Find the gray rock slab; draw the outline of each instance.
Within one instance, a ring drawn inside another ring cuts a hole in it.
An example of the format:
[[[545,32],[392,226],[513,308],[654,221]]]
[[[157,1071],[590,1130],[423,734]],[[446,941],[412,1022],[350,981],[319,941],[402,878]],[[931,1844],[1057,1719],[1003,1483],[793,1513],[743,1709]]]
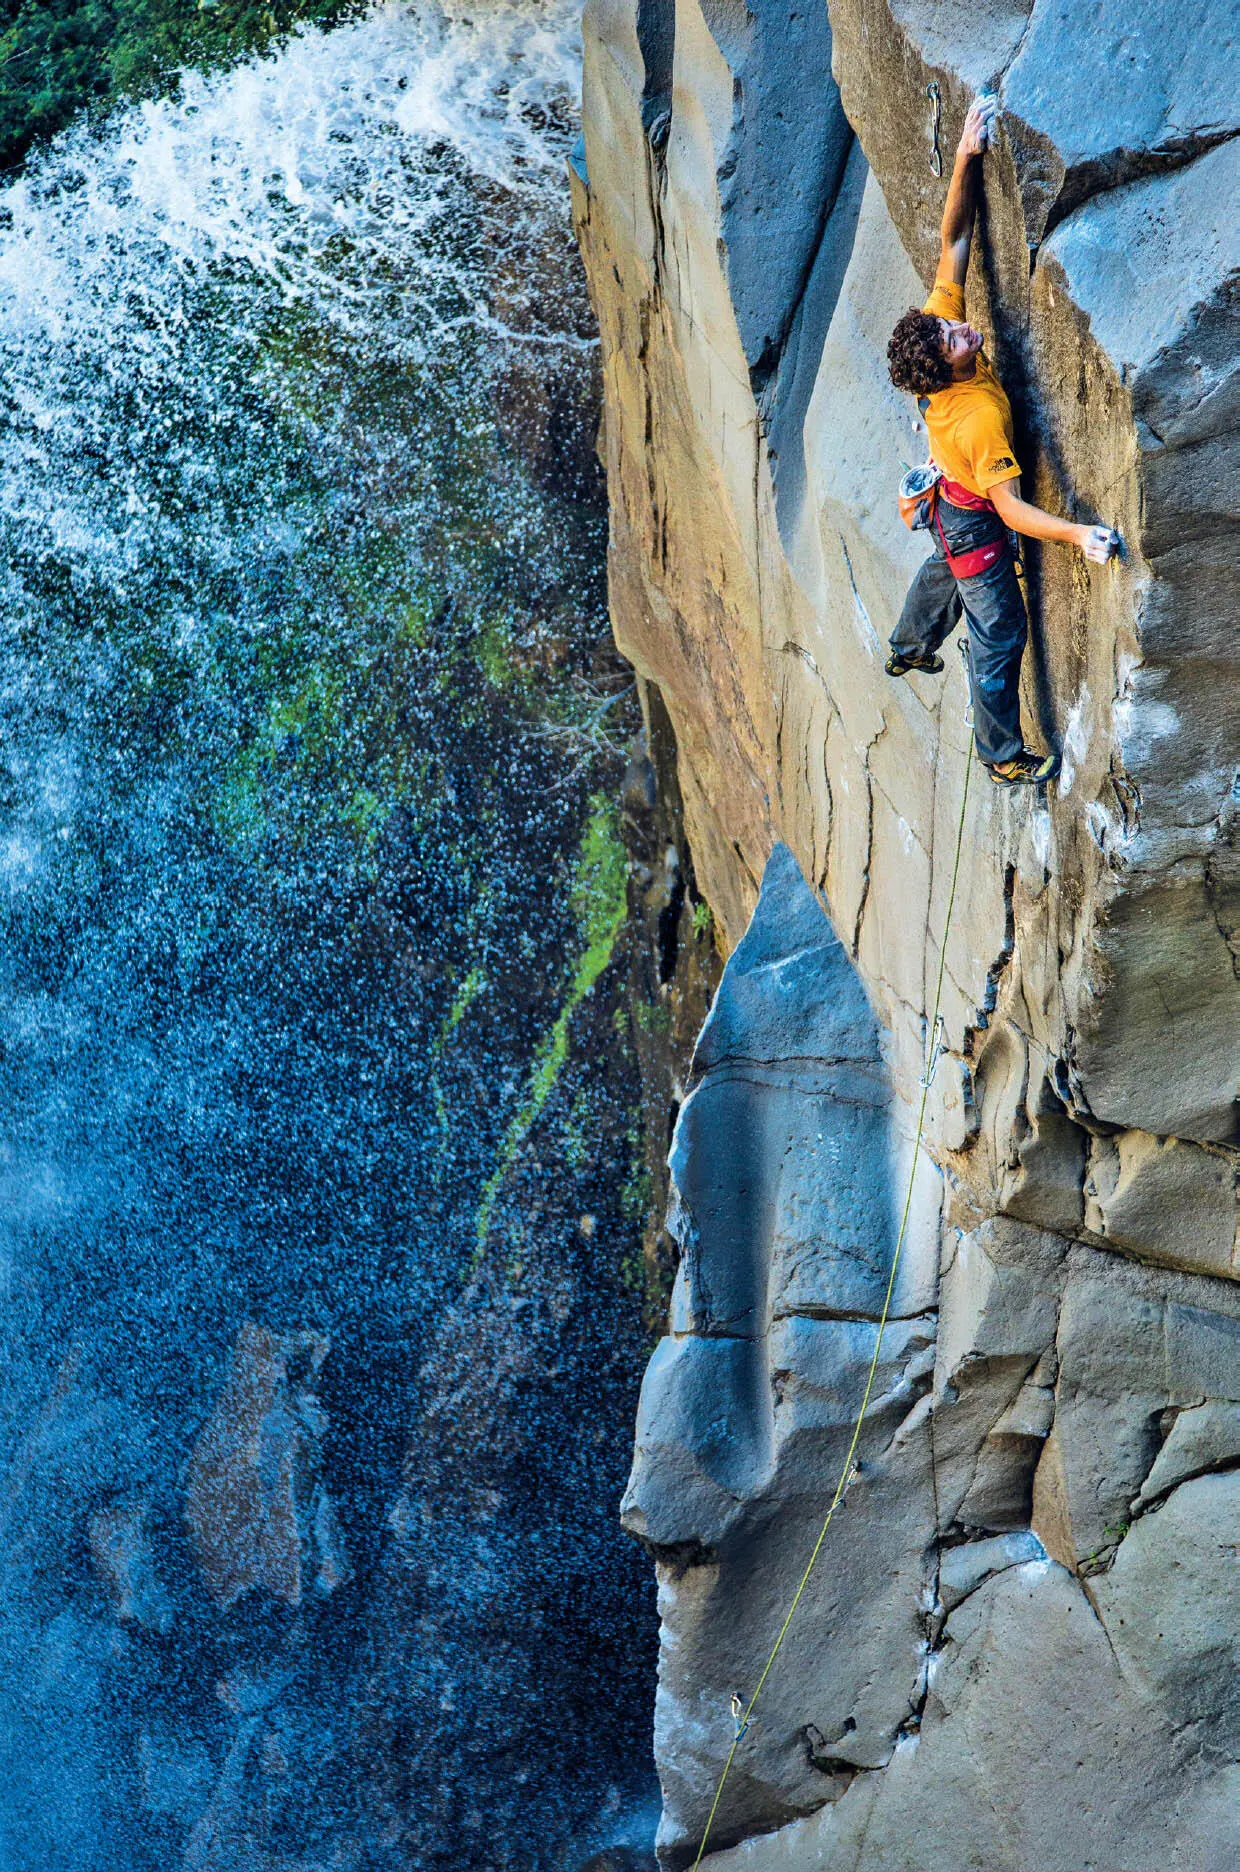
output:
[[[690,1854],[730,1742],[729,1697],[755,1687],[837,1488],[845,1487],[821,1560],[721,1804],[719,1824],[734,1837],[751,1827],[770,1827],[832,1795],[859,1768],[886,1760],[915,1700],[935,1528],[929,1421],[924,1405],[934,1372],[935,1313],[898,1308],[879,1334],[895,1238],[888,1088],[876,1024],[847,955],[788,850],[774,851],[750,926],[728,962],[694,1061],[695,1086],[681,1111],[672,1151],[673,1227],[683,1251],[671,1308],[673,1332],[658,1348],[643,1383],[634,1466],[623,1508],[624,1523],[662,1556],[661,1659],[655,1738],[665,1797],[660,1849],[671,1864]],[[884,1565],[859,1572],[876,1524],[884,1529]]]
[[[1240,1401],[1215,1398],[1177,1412],[1167,1435],[1133,1505],[1134,1513],[1163,1498],[1187,1479],[1214,1470],[1240,1463]]]
[[[920,1731],[901,1744],[881,1773],[858,1776],[839,1800],[816,1816],[707,1860],[719,1872],[941,1872],[947,1867],[992,1872],[1080,1872],[1087,1867],[1128,1872],[1226,1872],[1234,1856],[1234,1831],[1226,1815],[1237,1786],[1234,1767],[1161,1721],[1140,1680],[1117,1655],[1079,1584],[1054,1563],[1036,1560],[1011,1567],[984,1583],[951,1614],[931,1668],[930,1687]]]
[[[878,1025],[854,965],[834,931],[825,910],[806,883],[798,861],[786,845],[775,845],[765,869],[757,907],[745,932],[731,956],[695,1050],[694,1071],[699,1074],[726,1061],[850,1061],[879,1063]]]
[[[1240,181],[1240,141],[1233,141],[1174,171],[1134,180],[1129,186],[1102,193],[1062,222],[1040,251],[1038,265],[1057,267],[1064,288],[1088,319],[1094,337],[1135,388],[1137,416],[1149,427],[1145,440],[1168,450],[1226,429],[1233,423],[1238,361],[1228,315],[1229,288],[1240,265],[1240,234],[1233,208]],[[1226,61],[1209,52],[1220,74],[1226,74]],[[1235,86],[1228,75],[1229,107],[1235,109]],[[1081,117],[1081,129],[1089,135],[1093,115]]]
[[[1010,137],[1019,142],[1029,238],[1036,241],[1052,212],[1058,219],[1088,196],[1138,178],[1156,168],[1189,161],[1240,128],[1233,53],[1235,14],[1228,0],[1190,0],[1172,16],[1160,0],[1135,0],[1118,11],[1105,1],[1039,0],[1003,79],[1000,95]]]
[[[1011,1567],[1045,1560],[1047,1556],[1036,1536],[1030,1530],[1022,1530],[946,1549],[941,1555],[938,1580],[940,1601],[946,1613],[950,1613],[988,1578]]]
[[[744,1514],[746,1506],[769,1481],[771,1398],[764,1344],[745,1339],[691,1337],[663,1338],[646,1368],[639,1402],[634,1465],[621,1510],[623,1526],[656,1546],[717,1545]]]
[[[925,1618],[934,1566],[925,1541],[934,1521],[928,1428],[923,1415],[909,1433],[868,1459],[829,1528],[827,1540],[736,1756],[715,1823],[719,1843],[772,1827],[829,1799],[860,1769],[887,1762],[919,1698],[925,1658]],[[661,1682],[656,1705],[656,1750],[664,1793],[659,1855],[668,1865],[685,1866],[693,1857],[734,1732],[728,1702],[734,1690],[746,1701],[758,1680],[814,1546],[846,1446],[844,1430],[819,1442],[819,1490],[807,1494],[776,1481],[770,1498],[717,1562],[661,1574]],[[874,1530],[882,1529],[881,1558],[874,1550]],[[802,1491],[810,1474],[800,1469]]]
[[[1077,1249],[1070,1259],[1056,1340],[1059,1363],[1055,1421],[1039,1464],[1035,1488],[1034,1527],[1050,1552],[1074,1567],[1096,1565],[1124,1538],[1131,1511],[1162,1447],[1164,1413],[1212,1399],[1240,1397],[1240,1298],[1231,1284],[1105,1261],[1095,1250]]]
[[[681,1109],[671,1161],[677,1196],[673,1227],[684,1249],[686,1324],[696,1331],[761,1332],[773,1311],[808,1310],[877,1317],[883,1305],[896,1229],[886,1082],[877,1069],[814,1074],[755,1068],[728,1068],[712,1072]]]
[[[1240,1472],[1197,1477],[1176,1487],[1162,1507],[1142,1517],[1125,1537],[1108,1572],[1091,1582],[1092,1593],[1122,1668],[1132,1680],[1144,1685],[1164,1720],[1208,1748],[1215,1760],[1240,1755],[1240,1703],[1235,1694],[1240,1658]]]

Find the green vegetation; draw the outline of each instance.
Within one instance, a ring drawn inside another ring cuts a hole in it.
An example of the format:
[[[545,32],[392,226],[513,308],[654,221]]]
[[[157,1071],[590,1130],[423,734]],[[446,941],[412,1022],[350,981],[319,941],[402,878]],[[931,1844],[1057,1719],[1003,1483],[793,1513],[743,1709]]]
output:
[[[312,666],[290,696],[271,703],[256,736],[238,754],[224,780],[216,807],[218,829],[236,845],[250,850],[262,844],[277,824],[291,846],[300,847],[327,822],[350,835],[362,856],[369,857],[396,803],[418,799],[427,788],[431,764],[398,734],[399,694],[387,683],[374,683],[375,670],[364,662],[343,670],[328,663]]]
[[[695,938],[699,940],[710,937],[713,932],[713,917],[710,905],[703,899],[694,905],[692,916],[692,927]]]
[[[0,167],[12,168],[36,142],[61,130],[81,110],[102,110],[131,97],[165,93],[173,89],[180,68],[221,66],[278,44],[302,22],[330,24],[361,10],[358,0],[0,0]]]
[[[445,1019],[441,1035],[441,1047],[460,1024],[470,1006],[486,986],[486,976],[481,969],[472,966],[458,988],[448,1014]]]
[[[477,1218],[475,1265],[484,1253],[498,1195],[518,1152],[546,1104],[568,1056],[571,1019],[607,967],[627,916],[627,856],[619,833],[615,809],[603,795],[593,797],[570,891],[570,901],[583,945],[559,1014],[537,1051],[524,1099],[508,1125],[496,1166],[483,1187]]]

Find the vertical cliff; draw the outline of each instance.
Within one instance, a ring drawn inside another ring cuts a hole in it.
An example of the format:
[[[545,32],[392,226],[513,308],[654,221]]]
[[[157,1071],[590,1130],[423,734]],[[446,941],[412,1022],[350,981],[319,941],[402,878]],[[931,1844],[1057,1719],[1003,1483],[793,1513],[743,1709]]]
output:
[[[667,1335],[648,1372],[626,1517],[660,1566],[663,1648],[657,1720],[667,1865],[692,1861],[731,1736],[728,1694],[752,1688],[814,1539],[868,1364],[913,1138],[934,981],[945,945],[945,1051],[933,1079],[903,1276],[858,1475],[726,1786],[710,1844],[720,1863],[754,1867],[1221,1867],[1234,1862],[1240,1782],[1235,1640],[1240,1517],[1240,1317],[1235,1096],[1240,1044],[1235,472],[1236,141],[1225,9],[977,7],[966,16],[879,0],[833,0],[829,16],[778,0],[678,0],[675,8],[602,0],[586,7],[585,162],[575,183],[578,226],[603,335],[612,620],[620,646],[666,701],[697,872],[732,953],[673,1146],[673,1225],[683,1252]],[[885,340],[932,274],[944,185],[932,172],[932,82],[941,92],[945,167],[971,93],[996,85],[1001,119],[967,293],[1014,398],[1027,490],[1045,508],[1121,528],[1125,561],[1096,569],[1057,547],[1026,555],[1034,640],[1023,671],[1025,714],[1064,753],[1061,780],[1044,797],[1000,795],[973,769],[954,916],[945,913],[968,758],[963,670],[891,683],[882,648],[924,546],[898,526],[892,492],[900,464],[925,452],[914,409],[886,380]]]

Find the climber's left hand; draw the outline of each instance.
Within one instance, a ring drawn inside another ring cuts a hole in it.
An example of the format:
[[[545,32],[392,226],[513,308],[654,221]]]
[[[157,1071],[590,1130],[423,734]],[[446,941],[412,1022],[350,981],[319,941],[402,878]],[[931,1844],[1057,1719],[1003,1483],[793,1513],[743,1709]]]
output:
[[[966,117],[960,140],[959,149],[961,154],[969,157],[981,155],[989,145],[992,137],[998,101],[992,93],[981,93],[973,102]]]

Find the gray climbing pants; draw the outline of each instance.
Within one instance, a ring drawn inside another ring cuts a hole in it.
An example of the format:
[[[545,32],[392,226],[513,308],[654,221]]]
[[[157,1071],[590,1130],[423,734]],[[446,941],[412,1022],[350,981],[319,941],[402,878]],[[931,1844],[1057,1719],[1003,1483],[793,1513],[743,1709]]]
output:
[[[948,567],[936,529],[931,530],[935,551],[917,572],[890,640],[894,652],[936,652],[958,624],[962,609],[968,625],[969,651],[968,663],[977,753],[983,761],[991,764],[1015,758],[1024,744],[1020,725],[1019,674],[1028,631],[1026,610],[1010,549],[986,571],[958,581]],[[997,537],[1002,528],[994,514],[961,509],[940,498],[937,510],[952,554],[960,555]]]

